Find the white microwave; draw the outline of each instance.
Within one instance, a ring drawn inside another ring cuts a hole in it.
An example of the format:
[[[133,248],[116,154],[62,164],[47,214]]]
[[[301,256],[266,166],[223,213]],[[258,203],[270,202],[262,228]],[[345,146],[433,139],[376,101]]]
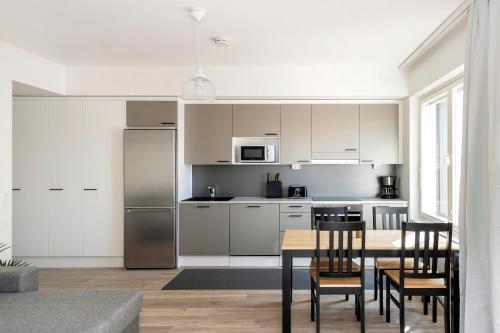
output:
[[[238,151],[238,161],[236,162],[243,163],[276,163],[276,150],[274,145],[240,145]]]

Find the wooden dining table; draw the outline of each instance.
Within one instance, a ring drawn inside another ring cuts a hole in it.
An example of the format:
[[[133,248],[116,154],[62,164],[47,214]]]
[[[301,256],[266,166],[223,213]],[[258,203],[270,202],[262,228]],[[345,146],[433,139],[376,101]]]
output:
[[[293,265],[293,258],[309,258],[315,256],[316,246],[316,230],[286,230],[284,236],[281,248],[282,254],[282,332],[291,332],[292,277]],[[365,249],[365,258],[376,258],[401,257],[401,230],[366,230]],[[451,332],[459,332],[459,312],[460,306],[458,273],[458,244],[452,243],[451,278]],[[328,231],[322,231],[320,238],[320,249],[326,253],[328,248]],[[353,250],[358,250],[360,256],[361,242],[361,238],[355,238],[353,241]],[[446,239],[441,237],[439,245],[440,251],[444,251],[446,244]],[[408,233],[406,238],[408,243],[406,247],[407,249],[412,246],[411,242],[412,236]],[[406,251],[407,257],[413,257],[414,251]]]

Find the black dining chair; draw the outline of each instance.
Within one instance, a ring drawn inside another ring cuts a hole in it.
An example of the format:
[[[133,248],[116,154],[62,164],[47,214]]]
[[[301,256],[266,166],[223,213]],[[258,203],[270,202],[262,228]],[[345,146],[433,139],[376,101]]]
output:
[[[404,265],[408,255],[413,264],[410,269],[386,271],[386,321],[390,323],[390,304],[392,300],[398,307],[400,312],[400,332],[405,333],[405,296],[415,296],[432,297],[432,321],[437,322],[437,296],[444,296],[444,318],[445,332],[450,333],[450,271],[451,249],[453,223],[415,223],[403,222],[401,232],[401,249],[400,266]],[[444,259],[444,267],[440,269],[437,259]],[[391,288],[399,292],[399,297],[394,296],[391,292]],[[409,241],[408,237],[411,232],[415,241]],[[444,236],[444,242],[440,242],[440,238]],[[421,234],[423,234],[423,245],[422,241]],[[424,263],[421,268],[419,263]]]
[[[373,209],[373,230],[400,230],[402,221],[408,221],[408,207],[375,206]],[[383,315],[383,280],[385,270],[400,270],[400,262],[398,258],[374,258],[374,300],[379,299],[379,311],[380,315]],[[411,263],[406,260],[406,266],[411,268]]]
[[[365,268],[365,221],[351,222],[327,222],[319,221],[316,230],[316,251],[315,258],[312,259],[310,268],[311,280],[311,321],[316,320],[316,332],[320,333],[320,295],[344,295],[355,294],[355,314],[360,322],[361,332],[364,333],[365,329],[365,315],[364,298],[365,284],[364,280]],[[320,234],[325,230],[328,234],[328,250],[321,250],[320,243],[321,245]],[[355,239],[360,242],[360,249],[354,251],[353,244],[357,232],[360,232],[360,238]],[[353,258],[359,256],[360,260],[360,266],[354,264]]]
[[[311,213],[311,229],[313,229],[317,226],[319,221],[326,222],[341,222],[339,221],[347,222],[349,219],[349,206],[341,206],[339,207],[313,207]],[[349,294],[345,294],[345,300],[348,301],[349,299]],[[357,266],[356,262],[353,264]]]

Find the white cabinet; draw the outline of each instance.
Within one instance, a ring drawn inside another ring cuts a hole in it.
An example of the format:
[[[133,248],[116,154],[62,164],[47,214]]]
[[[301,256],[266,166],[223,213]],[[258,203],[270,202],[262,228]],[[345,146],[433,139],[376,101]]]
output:
[[[123,256],[123,251],[123,131],[125,124],[124,101],[84,101],[83,106],[83,179],[82,183],[83,197],[83,256]]]
[[[32,100],[18,101],[14,99],[13,106],[13,225],[13,242],[12,247],[14,256],[23,256],[48,255],[48,235],[49,229],[48,214],[49,160],[47,154],[49,144],[47,135],[48,119],[48,101]]]
[[[14,171],[13,188],[13,250],[15,256],[41,257],[52,256],[123,256],[123,145],[122,132],[125,125],[125,102],[118,100],[88,100],[68,98],[60,99],[21,99],[14,99],[13,134],[13,167]]]
[[[75,100],[49,101],[49,124],[48,129],[49,145],[48,156],[50,164],[49,177],[49,256],[82,256],[82,193],[81,189],[82,171],[82,102]]]
[[[294,164],[298,163],[303,164],[311,163],[311,105],[298,105],[286,104],[281,106],[281,138],[280,142],[281,156],[281,164]]]
[[[399,108],[398,104],[362,104],[360,107],[360,163],[395,164],[399,163]]]
[[[312,107],[312,158],[315,160],[349,160],[353,159],[357,160],[359,157],[359,105],[345,104],[327,104],[323,105],[315,104]]]

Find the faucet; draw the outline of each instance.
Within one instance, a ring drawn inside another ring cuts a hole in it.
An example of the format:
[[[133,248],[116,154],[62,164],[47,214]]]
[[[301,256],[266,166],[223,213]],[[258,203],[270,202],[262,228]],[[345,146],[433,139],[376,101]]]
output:
[[[216,191],[216,187],[214,186],[208,186],[209,195],[211,199],[215,199]]]

